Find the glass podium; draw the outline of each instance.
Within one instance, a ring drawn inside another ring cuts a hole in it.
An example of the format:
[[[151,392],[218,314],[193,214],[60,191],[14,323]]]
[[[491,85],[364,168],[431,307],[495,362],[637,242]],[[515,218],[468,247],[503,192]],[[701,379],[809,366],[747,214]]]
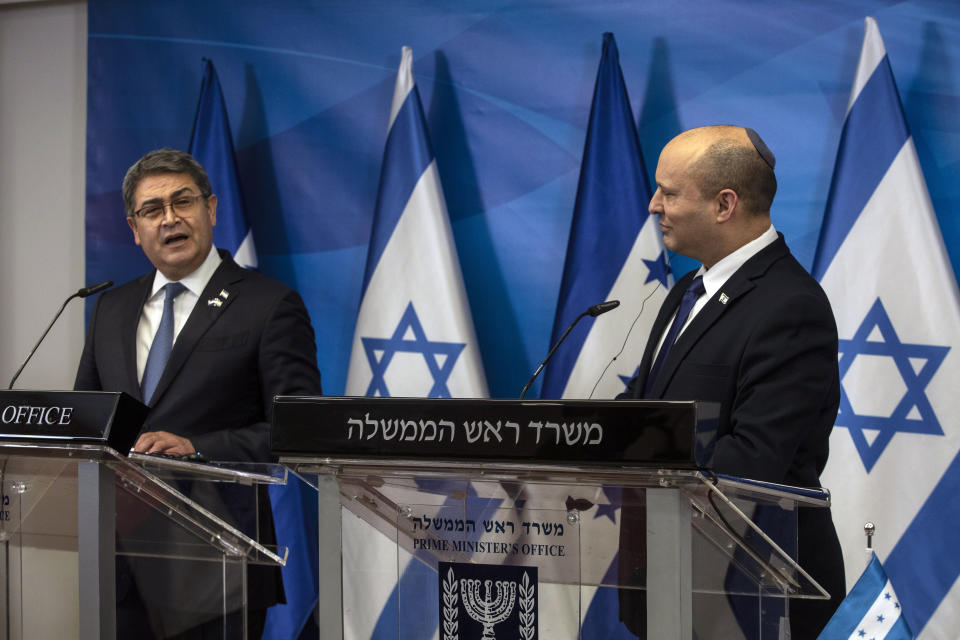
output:
[[[130,418],[115,401],[119,394],[78,394],[74,392],[0,392],[0,413],[13,406],[38,407],[71,405],[74,424],[54,435],[35,425],[4,422],[0,441],[0,640],[36,638],[127,638],[130,619],[156,637],[170,637],[199,624],[208,624],[219,638],[244,638],[252,578],[286,563],[286,550],[277,548],[271,536],[263,536],[263,511],[270,505],[260,499],[268,484],[286,482],[286,469],[277,465],[227,465],[194,463],[153,457],[120,455],[115,446],[128,450],[130,437],[139,431],[139,424],[124,424]],[[134,592],[135,611],[117,606]],[[101,427],[86,428],[102,419]]]
[[[318,487],[320,515],[320,638],[367,638],[377,629],[401,639],[437,636],[442,640],[509,638],[564,640],[636,636],[661,639],[780,639],[786,633],[790,598],[828,598],[828,594],[796,563],[796,508],[828,506],[829,493],[714,476],[695,467],[698,442],[709,442],[710,412],[692,403],[579,401],[384,400],[365,398],[278,398],[275,405],[274,449],[284,463]],[[420,425],[453,424],[446,442],[427,440]],[[406,425],[409,441],[398,440]],[[368,427],[360,437],[358,420]]]

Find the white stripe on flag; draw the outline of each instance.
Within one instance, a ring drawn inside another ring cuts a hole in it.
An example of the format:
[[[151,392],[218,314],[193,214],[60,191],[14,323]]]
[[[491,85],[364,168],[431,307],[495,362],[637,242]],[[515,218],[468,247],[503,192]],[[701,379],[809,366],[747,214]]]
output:
[[[888,579],[884,587],[877,596],[874,602],[864,615],[854,632],[850,634],[848,640],[862,640],[869,638],[879,640],[885,637],[902,613],[891,583]]]
[[[255,269],[258,263],[253,237],[253,232],[251,228],[247,232],[242,242],[234,254],[234,259],[237,264],[243,267]]]
[[[885,47],[879,33],[878,26],[874,20],[868,19],[866,23],[866,30],[865,37],[847,108],[848,114],[862,90],[886,54]]]

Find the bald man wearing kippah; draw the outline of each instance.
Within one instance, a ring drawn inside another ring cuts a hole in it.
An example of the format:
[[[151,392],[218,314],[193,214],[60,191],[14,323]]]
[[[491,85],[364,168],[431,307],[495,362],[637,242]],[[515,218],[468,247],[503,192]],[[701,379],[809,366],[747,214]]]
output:
[[[828,300],[820,286],[791,254],[783,238],[771,224],[770,209],[777,187],[774,155],[754,130],[733,126],[709,126],[682,132],[663,148],[656,171],[656,190],[649,204],[649,212],[658,217],[666,248],[701,262],[702,266],[682,277],[668,295],[653,326],[638,372],[621,398],[710,401],[719,405],[718,433],[705,466],[719,473],[802,487],[819,487],[840,398],[837,327]],[[846,592],[841,551],[829,509],[800,507],[797,515],[798,564],[832,595],[830,600],[792,600],[789,604],[791,640],[815,639]],[[645,544],[637,542],[646,530],[644,509],[624,509],[621,525],[621,580],[643,580]],[[621,591],[621,620],[641,638],[646,637],[644,605],[630,598],[638,592]]]

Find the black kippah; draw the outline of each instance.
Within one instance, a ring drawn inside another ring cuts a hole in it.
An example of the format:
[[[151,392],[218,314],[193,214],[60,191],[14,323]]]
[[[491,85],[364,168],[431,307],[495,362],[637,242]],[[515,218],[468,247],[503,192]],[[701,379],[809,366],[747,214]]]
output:
[[[755,130],[751,128],[745,128],[748,137],[761,157],[771,169],[775,169],[776,160],[774,155],[763,141]]]

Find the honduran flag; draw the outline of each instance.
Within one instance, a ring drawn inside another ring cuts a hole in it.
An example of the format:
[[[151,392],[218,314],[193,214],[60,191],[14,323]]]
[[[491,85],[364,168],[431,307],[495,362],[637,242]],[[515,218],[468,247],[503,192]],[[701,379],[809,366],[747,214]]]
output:
[[[190,153],[205,168],[218,201],[216,225],[214,229],[214,246],[230,251],[239,266],[254,268],[258,265],[251,228],[243,206],[232,138],[228,117],[218,77],[212,61],[204,58],[201,90],[189,146]],[[281,570],[287,602],[269,609],[263,638],[267,640],[295,640],[312,614],[318,599],[316,511],[316,494],[291,473],[287,485],[270,485],[269,491],[278,545],[289,550],[289,562]]]
[[[217,73],[211,60],[204,58],[201,90],[188,151],[206,170],[217,197],[217,223],[214,229],[214,246],[231,252],[238,265],[253,269],[258,265],[252,231],[244,208],[229,121]]]
[[[839,640],[858,639],[883,640],[913,640],[914,636],[905,620],[901,606],[890,580],[876,555],[871,553],[871,561],[859,579],[841,604],[819,636],[817,640]]]
[[[592,305],[610,299],[620,300],[620,307],[597,318],[584,318],[568,337],[545,370],[541,398],[611,398],[626,390],[626,384],[634,376],[655,316],[673,281],[657,220],[647,210],[651,193],[613,33],[604,34],[565,263],[551,341],[554,345],[573,320]]]

